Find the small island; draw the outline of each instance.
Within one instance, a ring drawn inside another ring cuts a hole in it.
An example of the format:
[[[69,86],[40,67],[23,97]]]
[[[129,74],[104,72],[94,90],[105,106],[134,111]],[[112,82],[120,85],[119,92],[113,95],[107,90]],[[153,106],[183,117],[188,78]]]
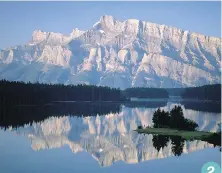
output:
[[[142,133],[158,135],[177,136],[178,136],[185,140],[200,140],[205,141],[209,143],[214,144],[214,146],[221,146],[221,133],[220,131],[215,133],[211,132],[197,131],[198,125],[197,123],[192,120],[185,118],[183,114],[183,109],[179,106],[175,106],[170,112],[164,111],[159,108],[154,112],[152,120],[153,122],[153,127],[147,127],[143,128],[143,126],[138,126],[137,130],[135,130],[139,133]]]

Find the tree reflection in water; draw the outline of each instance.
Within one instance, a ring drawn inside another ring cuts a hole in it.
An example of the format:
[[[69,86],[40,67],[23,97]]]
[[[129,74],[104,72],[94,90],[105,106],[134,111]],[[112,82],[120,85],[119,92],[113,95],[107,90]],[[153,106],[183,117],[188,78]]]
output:
[[[180,156],[183,152],[184,143],[185,141],[182,137],[178,136],[172,136],[170,137],[172,146],[171,149],[174,155],[176,156]]]
[[[153,145],[158,152],[159,152],[161,148],[162,148],[162,149],[168,145],[169,140],[169,136],[163,135],[153,135],[153,140],[152,138]]]
[[[159,152],[162,147],[163,150],[163,148],[168,146],[169,145],[169,141],[171,141],[171,146],[172,144],[171,148],[172,152],[175,156],[179,156],[183,153],[183,149],[185,140],[182,137],[178,136],[159,135],[153,135],[153,139],[152,140],[154,148]]]

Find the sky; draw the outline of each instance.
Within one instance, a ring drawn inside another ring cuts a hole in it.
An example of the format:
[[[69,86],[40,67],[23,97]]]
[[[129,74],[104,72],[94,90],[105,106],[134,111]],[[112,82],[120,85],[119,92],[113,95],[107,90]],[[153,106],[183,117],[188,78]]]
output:
[[[220,2],[151,2],[106,2],[99,2],[0,2],[0,50],[8,47],[26,43],[31,40],[32,34],[33,31],[38,29],[49,32],[59,32],[68,35],[71,33],[72,29],[77,28],[84,30],[90,29],[100,18],[103,15],[112,15],[117,19],[123,21],[127,19],[132,18],[150,22],[172,26],[185,30],[188,30],[210,36],[221,37],[221,11]]]

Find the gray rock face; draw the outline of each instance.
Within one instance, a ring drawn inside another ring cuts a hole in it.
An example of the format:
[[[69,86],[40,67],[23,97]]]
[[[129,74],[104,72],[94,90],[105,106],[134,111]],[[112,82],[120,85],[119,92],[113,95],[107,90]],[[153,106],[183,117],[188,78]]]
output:
[[[37,82],[73,84],[77,84],[81,83],[101,85],[124,88],[137,86],[154,87],[177,87],[196,86],[208,84],[220,83],[220,78],[221,70],[220,66],[221,62],[221,38],[210,37],[172,27],[142,21],[134,19],[129,19],[125,21],[119,21],[111,16],[102,16],[98,22],[94,24],[92,28],[86,31],[81,31],[75,28],[71,34],[67,36],[59,33],[45,32],[38,30],[34,31],[30,42],[22,46],[18,46],[8,49],[0,51],[0,78],[2,79]]]

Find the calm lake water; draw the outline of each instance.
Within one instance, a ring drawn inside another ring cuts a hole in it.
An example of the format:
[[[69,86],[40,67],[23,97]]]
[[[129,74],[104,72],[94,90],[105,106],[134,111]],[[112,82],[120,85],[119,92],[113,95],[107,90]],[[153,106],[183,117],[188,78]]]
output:
[[[195,141],[179,141],[176,139],[169,139],[164,147],[157,150],[158,140],[156,144],[153,135],[138,134],[135,130],[139,124],[146,126],[152,124],[152,117],[153,113],[159,106],[157,105],[150,103],[151,106],[122,105],[119,112],[111,111],[107,111],[103,114],[99,115],[82,117],[81,113],[73,115],[73,114],[68,115],[62,112],[49,116],[38,122],[29,123],[22,126],[14,127],[6,126],[1,128],[0,133],[0,173],[61,173],[88,172],[107,173],[126,172],[175,173],[199,173],[204,163],[212,161],[216,162],[220,165],[220,152],[218,147],[213,148],[213,145],[203,141],[193,140]],[[166,110],[170,110],[175,105],[182,105],[185,117],[193,120],[199,124],[199,130],[215,132],[218,128],[217,124],[221,122],[220,112],[202,111],[206,109],[201,109],[200,104],[196,110],[195,105],[191,103],[191,108],[179,103],[169,101],[163,104],[161,102],[160,107]],[[6,121],[2,115],[0,122]],[[32,118],[32,112],[28,115]],[[33,110],[33,114],[37,112]],[[19,122],[21,120],[17,117]]]

